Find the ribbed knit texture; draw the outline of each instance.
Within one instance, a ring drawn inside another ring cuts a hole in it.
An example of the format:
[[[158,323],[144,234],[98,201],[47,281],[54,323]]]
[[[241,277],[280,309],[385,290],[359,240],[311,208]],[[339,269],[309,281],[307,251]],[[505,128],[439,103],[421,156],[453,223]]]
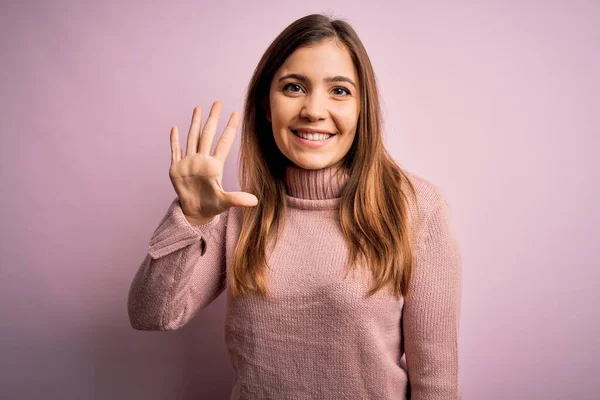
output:
[[[191,226],[183,215],[178,200],[174,200],[151,238],[148,254],[135,275],[129,292],[128,310],[132,327],[143,330],[173,330],[181,327],[225,290],[227,297],[225,336],[229,359],[235,374],[230,400],[247,399],[299,400],[384,399],[439,400],[460,398],[458,371],[458,339],[461,287],[461,257],[452,229],[448,205],[435,185],[413,174],[407,173],[417,192],[418,214],[413,221],[415,232],[415,261],[409,294],[406,298],[395,299],[386,288],[369,298],[364,297],[372,282],[369,274],[361,268],[346,276],[346,265],[349,255],[337,218],[341,191],[348,177],[333,167],[320,170],[306,170],[291,166],[285,173],[288,209],[286,229],[268,258],[267,280],[270,292],[266,300],[253,293],[246,297],[233,299],[226,288],[226,277],[241,228],[241,209],[235,206],[204,225]]]

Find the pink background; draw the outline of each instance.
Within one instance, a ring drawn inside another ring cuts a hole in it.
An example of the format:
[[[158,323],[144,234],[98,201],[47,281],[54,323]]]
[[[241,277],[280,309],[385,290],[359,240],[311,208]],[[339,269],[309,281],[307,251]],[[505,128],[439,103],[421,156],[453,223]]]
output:
[[[450,203],[464,264],[460,368],[464,399],[600,399],[599,201],[600,3],[595,1],[491,1],[468,4],[456,2],[307,1],[291,3],[198,1],[173,4],[129,3],[31,2],[3,4],[0,16],[1,42],[1,239],[0,397],[15,399],[52,398],[73,399],[228,399],[232,377],[223,339],[225,299],[222,295],[179,332],[138,332],[130,328],[126,308],[127,291],[153,231],[175,195],[168,178],[170,126],[177,125],[186,134],[194,105],[208,109],[215,98],[224,102],[224,116],[242,108],[245,88],[261,54],[276,35],[293,20],[311,12],[328,12],[352,22],[370,53],[383,94],[387,146],[401,165],[439,185]],[[240,134],[226,164],[225,190],[238,190],[236,167]]]

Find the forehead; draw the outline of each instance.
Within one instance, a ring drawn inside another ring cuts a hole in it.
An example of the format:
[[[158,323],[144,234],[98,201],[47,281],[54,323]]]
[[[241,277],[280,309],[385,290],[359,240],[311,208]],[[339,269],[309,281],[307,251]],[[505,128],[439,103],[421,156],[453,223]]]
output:
[[[301,73],[311,78],[317,78],[341,75],[349,77],[356,81],[357,72],[348,49],[341,43],[329,40],[296,49],[286,60],[275,75],[283,75],[289,73]]]

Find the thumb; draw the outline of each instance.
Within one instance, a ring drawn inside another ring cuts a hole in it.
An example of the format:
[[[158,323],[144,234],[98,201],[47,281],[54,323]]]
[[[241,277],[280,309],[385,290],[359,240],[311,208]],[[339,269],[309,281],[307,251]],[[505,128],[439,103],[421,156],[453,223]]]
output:
[[[258,200],[256,196],[252,194],[245,192],[227,192],[225,199],[229,206],[238,206],[249,207],[258,205]]]

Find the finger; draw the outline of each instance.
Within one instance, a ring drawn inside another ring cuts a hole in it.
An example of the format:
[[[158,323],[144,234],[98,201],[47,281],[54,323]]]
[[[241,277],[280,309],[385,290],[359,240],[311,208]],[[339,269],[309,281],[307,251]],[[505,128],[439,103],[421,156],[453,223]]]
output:
[[[222,105],[220,101],[215,101],[212,106],[201,136],[199,141],[198,150],[199,153],[205,155],[209,155],[217,127],[222,108]]]
[[[240,118],[240,112],[234,111],[231,115],[226,127],[217,144],[214,152],[214,156],[224,162],[230,150],[234,140],[239,122]]]
[[[258,198],[250,193],[244,192],[226,192],[225,194],[224,201],[229,207],[233,206],[237,206],[250,207],[258,205]]]
[[[173,126],[170,133],[171,156],[171,164],[178,163],[181,159],[181,150],[179,141],[179,137],[178,128],[175,126]]]
[[[194,154],[197,152],[198,144],[198,138],[200,134],[201,120],[201,107],[197,105],[194,109],[190,126],[187,139],[186,150],[186,156]]]

